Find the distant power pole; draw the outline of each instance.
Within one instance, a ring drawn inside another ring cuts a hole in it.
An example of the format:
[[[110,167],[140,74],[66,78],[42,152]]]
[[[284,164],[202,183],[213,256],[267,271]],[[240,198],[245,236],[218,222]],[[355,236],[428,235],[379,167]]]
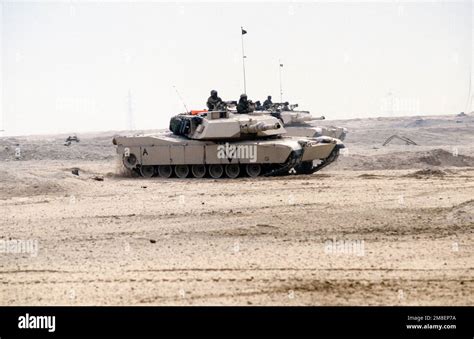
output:
[[[129,130],[133,130],[135,129],[133,115],[133,107],[131,90],[129,88],[127,99],[127,120],[128,124],[127,127]]]
[[[473,111],[473,106],[472,106],[474,99],[474,93],[472,88],[473,80],[473,72],[474,50],[474,44],[471,44],[471,52],[469,76],[469,88],[467,100],[465,113],[469,113]],[[474,18],[472,15],[471,18],[471,40],[474,36]],[[474,14],[474,7],[471,1],[471,12],[473,16]]]
[[[474,94],[472,90],[472,72],[471,70],[469,77],[469,85],[468,96],[467,101],[465,107],[465,113],[469,113],[473,111],[472,106],[472,105],[474,98]]]
[[[3,99],[3,92],[4,88],[3,79],[3,66],[2,68],[3,62],[2,57],[3,53],[0,53],[0,121],[1,125],[0,126],[0,133],[3,133],[5,130],[5,113]],[[0,47],[3,47],[3,33],[2,26],[4,25],[0,25]],[[3,18],[3,3],[0,3],[0,18]]]

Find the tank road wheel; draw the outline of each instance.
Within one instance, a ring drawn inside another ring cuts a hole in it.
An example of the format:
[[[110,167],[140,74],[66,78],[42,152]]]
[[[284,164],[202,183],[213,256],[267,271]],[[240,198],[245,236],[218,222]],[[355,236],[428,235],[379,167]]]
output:
[[[227,164],[225,167],[225,172],[228,177],[233,179],[238,177],[240,173],[240,168],[238,164]]]
[[[259,176],[261,172],[261,168],[260,164],[247,164],[246,167],[246,173],[247,173],[249,177],[255,177]]]
[[[158,172],[159,176],[164,178],[168,178],[171,176],[172,172],[172,167],[169,165],[162,165],[158,166]]]
[[[205,165],[201,164],[199,165],[193,165],[191,169],[192,173],[195,178],[202,178],[204,177],[206,173],[206,169]]]
[[[175,171],[176,176],[179,178],[185,178],[188,176],[189,172],[189,167],[186,165],[176,165],[174,169]]]
[[[219,178],[223,175],[224,171],[223,166],[219,164],[213,164],[209,166],[209,173],[211,177],[215,179]]]
[[[140,168],[140,173],[143,177],[147,178],[151,178],[154,174],[154,167],[150,165],[142,165]]]
[[[129,169],[133,169],[137,163],[137,159],[135,155],[133,154],[128,155],[130,156],[123,156],[123,163],[125,167]]]

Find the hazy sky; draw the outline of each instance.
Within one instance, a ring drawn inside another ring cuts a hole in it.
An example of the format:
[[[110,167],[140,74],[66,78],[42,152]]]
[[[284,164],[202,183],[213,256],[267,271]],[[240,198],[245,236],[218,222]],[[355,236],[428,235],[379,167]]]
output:
[[[167,127],[171,116],[185,110],[173,86],[178,89],[188,108],[203,109],[211,89],[216,89],[224,100],[236,100],[243,91],[240,25],[249,32],[244,36],[247,72],[247,93],[251,99],[262,100],[269,94],[279,101],[279,58],[283,64],[283,98],[319,115],[324,114],[328,118],[349,118],[374,116],[428,114],[454,114],[466,110],[473,52],[472,2],[370,2],[358,3],[343,1],[241,3],[223,2],[206,3],[114,2],[35,2],[3,1],[1,8],[1,80],[3,121],[0,125],[6,135],[127,129],[129,125],[127,95],[131,91],[134,127],[142,129]]]

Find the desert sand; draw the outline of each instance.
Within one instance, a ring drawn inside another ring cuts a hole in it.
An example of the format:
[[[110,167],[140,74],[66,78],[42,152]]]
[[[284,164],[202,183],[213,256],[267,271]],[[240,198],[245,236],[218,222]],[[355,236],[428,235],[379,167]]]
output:
[[[474,113],[466,116],[402,117],[329,121],[319,122],[347,127],[346,150],[334,164],[312,175],[260,178],[214,179],[146,179],[123,176],[112,142],[113,135],[127,132],[81,133],[79,143],[63,146],[66,135],[0,138],[0,305],[474,305]],[[382,143],[393,134],[409,137],[419,145],[406,145],[397,139],[385,147]],[[10,247],[17,240],[35,242],[35,251]]]

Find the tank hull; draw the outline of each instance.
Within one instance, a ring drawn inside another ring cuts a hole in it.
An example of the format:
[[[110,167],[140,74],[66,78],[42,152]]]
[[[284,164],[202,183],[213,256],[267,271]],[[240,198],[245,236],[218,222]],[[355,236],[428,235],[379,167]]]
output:
[[[220,166],[226,170],[230,168],[243,174],[247,173],[249,168],[260,168],[259,175],[275,175],[288,174],[293,168],[297,173],[300,163],[315,163],[307,172],[316,171],[318,166],[344,147],[339,140],[327,137],[319,138],[284,137],[267,139],[226,141],[195,140],[169,133],[164,133],[155,135],[131,136],[132,137],[122,136],[114,138],[114,143],[117,147],[117,152],[121,157],[125,167],[131,171],[146,176],[160,175],[159,169],[169,165],[178,177],[181,170],[186,171],[186,167],[191,168],[201,165],[206,166],[206,172],[210,173],[210,167],[216,168]],[[188,176],[192,176],[194,171],[190,170]],[[165,177],[169,174],[168,166]],[[201,174],[195,176],[200,177]]]

